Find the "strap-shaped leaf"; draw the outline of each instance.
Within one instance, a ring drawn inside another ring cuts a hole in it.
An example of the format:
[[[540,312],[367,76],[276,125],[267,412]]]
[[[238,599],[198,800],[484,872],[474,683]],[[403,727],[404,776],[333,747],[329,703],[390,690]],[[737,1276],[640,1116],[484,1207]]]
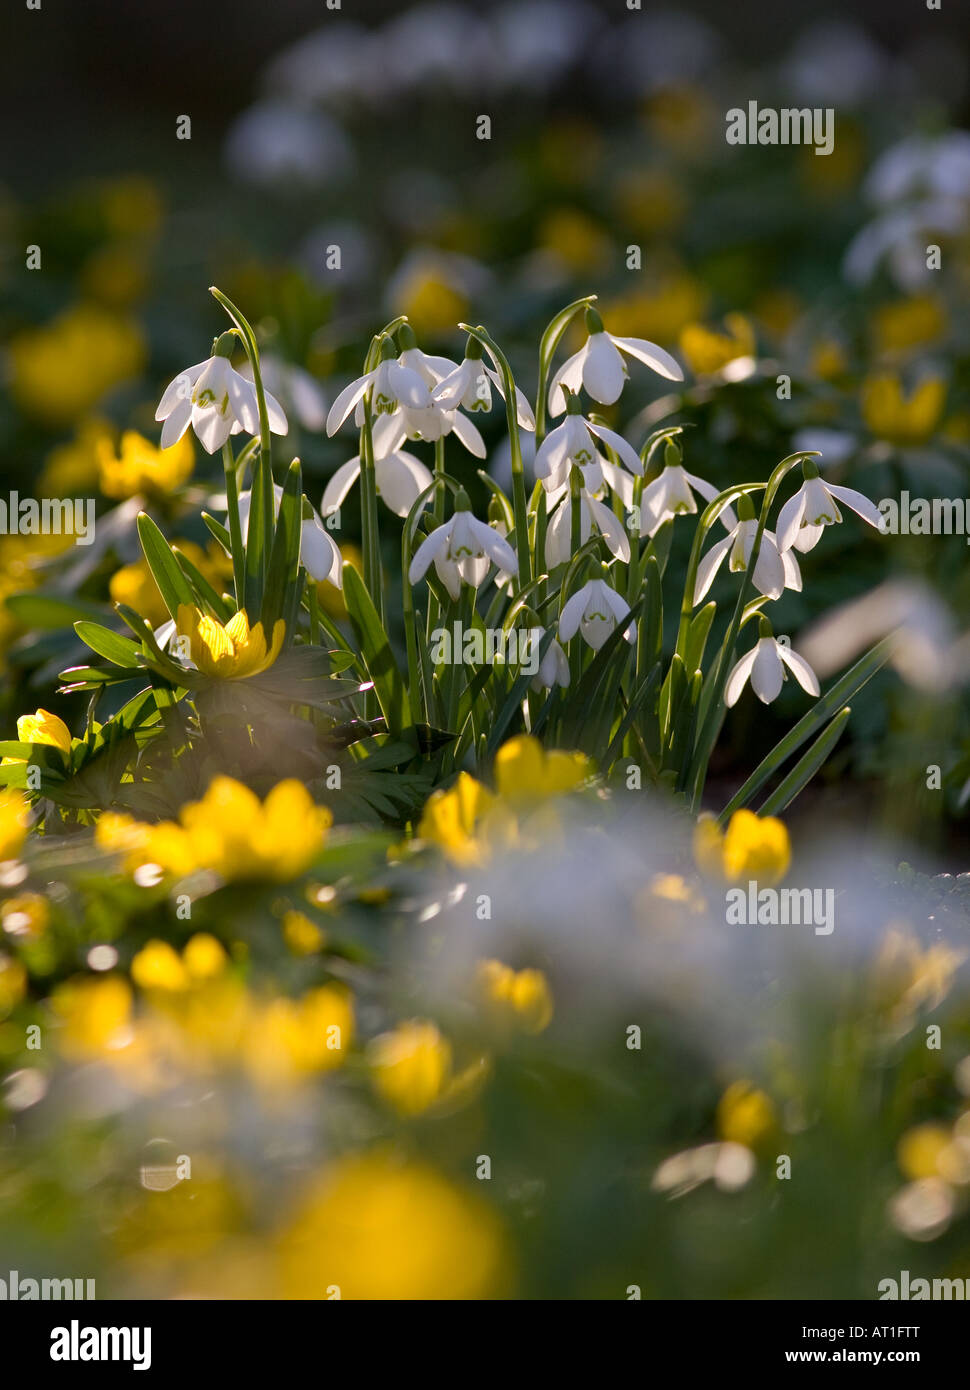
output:
[[[396,737],[412,725],[406,687],[386,633],[362,578],[352,565],[346,564],[343,570],[343,591],[348,612],[368,674],[373,682],[376,696],[390,733]]]
[[[85,620],[74,622],[74,629],[83,642],[95,652],[117,666],[131,668],[139,666],[140,647],[129,639],[97,623]]]
[[[762,816],[776,815],[785,809],[797,796],[825,762],[841,735],[851,712],[850,706],[845,706],[834,717],[830,723],[760,808],[758,814]]]
[[[144,555],[167,609],[173,619],[177,618],[180,603],[195,607],[196,601],[191,588],[168,542],[156,524],[146,512],[140,512],[137,519],[137,527]]]

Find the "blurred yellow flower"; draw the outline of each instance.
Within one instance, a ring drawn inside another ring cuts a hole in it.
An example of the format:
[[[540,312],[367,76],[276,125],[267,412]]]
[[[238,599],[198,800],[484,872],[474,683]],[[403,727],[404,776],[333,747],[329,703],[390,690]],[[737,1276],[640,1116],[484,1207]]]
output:
[[[156,939],[148,942],[134,957],[131,964],[131,978],[141,989],[181,990],[189,985],[189,976],[181,958],[169,943]]]
[[[436,790],[426,803],[418,829],[419,839],[427,840],[441,848],[453,862],[465,866],[480,865],[486,861],[488,854],[487,848],[474,834],[481,817],[495,804],[495,798],[489,790],[467,773],[461,771],[452,788]]]
[[[637,170],[620,177],[617,189],[617,204],[619,213],[635,231],[650,235],[674,230],[682,221],[687,207],[687,198],[681,185],[665,170],[658,168]],[[614,326],[614,331],[621,335],[626,335],[627,330]],[[613,317],[604,313],[604,318],[613,323]]]
[[[109,975],[102,977],[75,977],[58,986],[51,995],[52,1008],[63,1024],[59,1040],[62,1053],[70,1060],[83,1061],[98,1057],[124,1045],[130,1035],[132,992],[126,981],[118,976]]]
[[[12,957],[0,952],[0,1019],[4,1018],[20,1001],[25,996],[27,985],[27,973],[21,962]]]
[[[66,724],[56,715],[43,709],[38,709],[34,714],[20,716],[17,721],[17,735],[20,742],[55,747],[69,758],[72,745],[72,737]],[[5,761],[21,761],[18,759],[9,759]]]
[[[26,838],[29,824],[29,806],[24,796],[17,789],[0,789],[0,862],[17,857]]]
[[[901,1171],[910,1181],[942,1176],[939,1165],[951,1142],[951,1133],[946,1127],[932,1122],[913,1127],[902,1136],[897,1147],[897,1159]]]
[[[502,1027],[518,1028],[529,1034],[538,1034],[548,1026],[553,1016],[553,1000],[547,979],[543,972],[529,968],[517,971],[497,959],[479,961],[477,972],[478,991],[485,1011],[490,1020]]]
[[[873,345],[877,353],[887,355],[901,354],[913,348],[926,346],[941,339],[947,328],[947,316],[943,305],[937,297],[926,294],[913,296],[880,306],[873,315],[872,330]]]
[[[477,1196],[467,1194],[424,1164],[397,1160],[389,1154],[350,1155],[334,1164],[311,1188],[277,1243],[283,1297],[290,1299],[438,1300],[481,1299],[501,1294],[508,1280],[508,1254],[497,1219]]]
[[[225,950],[217,938],[209,933],[201,932],[193,935],[183,948],[182,957],[187,974],[193,982],[203,982],[218,977],[228,966],[228,958]]]
[[[112,386],[139,374],[145,361],[145,347],[141,330],[133,321],[96,306],[82,303],[68,309],[47,325],[22,332],[9,345],[12,373],[11,391],[21,409],[54,425],[71,423],[89,411]]]
[[[163,214],[163,201],[158,188],[148,177],[140,175],[126,175],[106,182],[99,191],[102,210],[109,233],[116,236],[129,237],[149,237],[159,229]]]
[[[465,318],[469,306],[465,294],[443,274],[430,265],[416,263],[398,286],[395,294],[394,311],[407,316],[416,334],[433,336],[452,331],[456,323]]]
[[[738,313],[729,313],[723,318],[727,332],[719,332],[700,323],[687,324],[681,331],[679,341],[681,351],[696,376],[714,376],[737,359],[754,357],[756,353],[756,341],[753,326],[746,317]]]
[[[281,650],[285,634],[285,622],[279,618],[274,625],[271,642],[268,649],[262,622],[250,628],[246,610],[240,609],[225,626],[192,606],[179,605],[177,624],[178,635],[189,639],[191,658],[202,674],[223,679],[242,679],[265,671],[274,663]]]
[[[299,911],[291,910],[285,913],[282,922],[282,933],[287,946],[296,955],[312,955],[323,949],[326,939],[324,932],[305,914]]]
[[[42,894],[26,893],[5,900],[0,908],[3,929],[9,936],[34,940],[43,935],[50,922],[50,906],[48,900]]]
[[[382,1099],[403,1115],[410,1116],[422,1113],[441,1097],[451,1074],[452,1054],[450,1045],[432,1021],[411,1020],[399,1024],[395,1029],[372,1040],[367,1053],[371,1076],[375,1089]]]
[[[179,822],[167,821],[152,824],[136,821],[123,813],[103,812],[95,826],[95,842],[105,851],[124,854],[129,871],[143,864],[154,863],[171,875],[183,876],[203,868],[217,873],[228,882],[255,879],[284,882],[304,872],[314,860],[333,818],[328,809],[315,805],[305,785],[291,778],[274,786],[263,803],[249,788],[233,779],[217,775],[200,801],[186,804],[181,810]]]
[[[565,794],[581,786],[592,774],[593,768],[589,759],[581,752],[546,751],[538,739],[530,735],[519,735],[505,742],[497,752],[493,766],[498,794],[512,804],[541,800]]]
[[[575,273],[598,271],[608,264],[613,252],[612,243],[604,228],[581,210],[570,208],[557,208],[546,215],[538,231],[537,244],[545,251],[550,253],[568,270]]]
[[[946,397],[946,383],[938,377],[928,376],[905,397],[900,376],[890,373],[867,376],[861,387],[861,408],[864,421],[871,432],[881,438],[901,446],[911,446],[926,442],[933,434],[941,419]]]
[[[837,339],[822,339],[814,345],[811,357],[811,369],[814,375],[825,381],[830,381],[844,374],[847,369],[848,361],[844,346]]]
[[[143,251],[133,243],[117,240],[99,247],[87,258],[79,277],[79,284],[85,296],[98,301],[114,309],[125,309],[144,296],[149,282],[149,263]]]
[[[194,452],[189,431],[170,447],[162,450],[133,429],[123,432],[117,453],[110,439],[102,437],[97,446],[101,491],[108,497],[123,499],[138,495],[153,497],[169,496],[184,484],[191,475],[194,467]]]
[[[707,814],[700,817],[694,831],[693,846],[695,862],[704,874],[733,883],[755,880],[764,885],[776,883],[786,875],[791,859],[791,846],[787,829],[782,821],[774,817],[761,817],[748,810],[738,810],[732,816],[726,832],[722,832],[715,818]]]
[[[353,1037],[354,1017],[351,995],[343,986],[334,984],[314,988],[299,1000],[279,996],[255,1008],[246,1028],[245,1055],[248,1069],[256,1080],[269,1085],[297,1081],[304,1077],[336,1069],[345,1063]]]
[[[602,312],[605,319],[611,323],[614,333],[620,336],[637,336],[661,343],[673,343],[686,325],[696,320],[705,312],[709,298],[707,290],[699,280],[683,271],[660,276],[651,290],[628,293],[604,304]]]
[[[954,949],[943,942],[935,943],[924,950],[916,937],[909,931],[890,926],[873,965],[872,989],[876,1005],[887,1010],[896,1021],[906,1023],[914,1012],[922,1008],[935,1009],[948,994],[956,971],[966,958],[966,953]]]
[[[169,618],[168,611],[149,566],[143,557],[136,562],[120,567],[109,579],[109,594],[113,603],[126,605],[150,622],[153,628],[159,626]]]
[[[96,485],[99,473],[99,443],[111,437],[113,426],[100,416],[81,420],[72,439],[53,448],[47,456],[39,484],[42,494],[62,497],[85,492]]]
[[[342,590],[327,579],[316,583],[316,595],[321,608],[327,615],[339,621],[345,620],[348,616]],[[350,542],[339,546],[343,563],[352,565],[360,573],[364,573],[364,557],[359,547]]]
[[[770,1137],[775,1128],[776,1120],[774,1106],[766,1093],[758,1089],[751,1082],[740,1080],[731,1084],[721,1097],[717,1109],[716,1121],[718,1135],[723,1141],[737,1143],[749,1149],[757,1149],[762,1142]]]

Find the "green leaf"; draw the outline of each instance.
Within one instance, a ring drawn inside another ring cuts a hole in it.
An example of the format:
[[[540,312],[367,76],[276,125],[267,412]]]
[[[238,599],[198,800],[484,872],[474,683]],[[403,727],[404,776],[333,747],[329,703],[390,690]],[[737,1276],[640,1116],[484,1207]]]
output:
[[[850,706],[844,706],[760,808],[758,814],[762,816],[777,815],[793,801],[824,763],[840,737],[851,712]]]
[[[101,619],[110,616],[110,609],[105,605],[55,593],[37,590],[11,595],[4,600],[5,609],[24,626],[34,629],[62,629],[71,625],[80,619]]]
[[[99,655],[116,665],[127,668],[137,668],[139,663],[140,648],[129,639],[97,623],[83,620],[74,623],[74,630],[84,643]]]
[[[361,576],[352,565],[345,565],[343,571],[343,591],[348,612],[368,674],[373,682],[376,696],[390,733],[396,737],[412,726],[412,721],[405,683],[394,656],[389,640]]]
[[[261,617],[266,631],[270,632],[276,620],[287,616],[293,605],[293,592],[299,575],[303,501],[301,465],[295,458],[288,469],[281,500],[262,604]]]
[[[190,586],[171,547],[158,527],[147,513],[140,512],[137,519],[137,527],[145,558],[171,617],[176,620],[179,604],[196,607],[195,599]]]
[[[892,649],[887,638],[875,646],[841,677],[835,684],[768,754],[725,807],[720,816],[722,823],[736,810],[746,805],[781,765],[806,742],[816,734],[841,707],[857,693],[888,661]]]

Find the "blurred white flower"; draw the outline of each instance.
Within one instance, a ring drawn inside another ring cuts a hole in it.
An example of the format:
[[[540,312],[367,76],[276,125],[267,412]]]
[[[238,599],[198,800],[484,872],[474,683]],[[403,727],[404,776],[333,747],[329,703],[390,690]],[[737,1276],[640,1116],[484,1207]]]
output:
[[[225,157],[231,172],[243,182],[297,194],[305,187],[318,187],[346,176],[352,171],[355,163],[352,145],[336,121],[324,113],[291,105],[284,101],[270,100],[251,106],[233,123],[226,138]]]
[[[561,612],[558,628],[558,636],[563,643],[571,640],[578,632],[591,648],[599,651],[618,624],[629,618],[630,610],[627,604],[603,578],[589,580],[567,600]],[[625,639],[632,644],[636,639],[636,623],[630,621],[624,633]]]
[[[285,404],[303,428],[317,432],[323,430],[327,413],[327,401],[321,386],[309,372],[274,355],[263,353],[260,359],[261,372],[265,388],[274,392]],[[248,359],[239,369],[240,374],[252,381],[254,376]]]
[[[786,82],[790,83],[793,97],[814,104],[855,108],[870,98],[888,75],[890,65],[887,57],[861,26],[844,20],[825,19],[814,23],[796,39],[790,55],[783,67]]]

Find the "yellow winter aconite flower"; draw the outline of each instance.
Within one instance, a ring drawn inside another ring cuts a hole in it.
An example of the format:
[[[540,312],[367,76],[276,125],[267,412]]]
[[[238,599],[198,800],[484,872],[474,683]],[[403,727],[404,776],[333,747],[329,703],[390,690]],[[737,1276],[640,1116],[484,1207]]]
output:
[[[105,851],[124,854],[129,871],[149,862],[159,865],[166,873],[183,876],[205,868],[219,874],[227,881],[257,879],[282,882],[300,875],[312,863],[333,820],[328,809],[317,806],[303,784],[293,779],[278,783],[262,803],[253,791],[233,779],[221,775],[213,780],[202,799],[182,807],[179,822],[165,821],[154,824],[136,821],[123,813],[102,812],[95,829],[95,842]]]
[[[755,880],[764,885],[776,883],[786,875],[791,859],[791,846],[787,829],[782,821],[774,817],[760,817],[749,810],[739,810],[732,815],[726,831],[722,833],[715,818],[706,814],[700,817],[694,831],[693,846],[695,862],[704,874],[730,882]]]
[[[865,423],[872,433],[889,442],[902,446],[911,446],[926,442],[933,434],[939,424],[945,403],[946,385],[941,378],[928,376],[906,397],[900,377],[890,373],[868,376],[861,387],[861,410]]]
[[[321,608],[327,615],[340,621],[346,620],[348,614],[342,590],[332,583],[329,578],[316,583],[316,596]],[[350,564],[360,573],[364,572],[364,558],[360,549],[351,542],[339,546],[340,553],[344,564]]]
[[[159,940],[152,940],[134,956],[131,966],[131,978],[142,989],[182,990],[189,984],[189,976],[181,958],[169,943]]]
[[[550,212],[544,219],[538,234],[538,245],[551,254],[569,270],[578,273],[598,270],[607,263],[611,252],[611,242],[603,227],[581,210],[570,208],[558,208]]]
[[[930,295],[917,295],[881,306],[875,311],[872,327],[874,345],[878,353],[889,355],[902,353],[915,347],[921,347],[934,342],[943,336],[947,327],[946,313],[940,300]]]
[[[265,671],[274,663],[281,650],[285,634],[285,622],[279,618],[273,628],[272,639],[268,648],[262,622],[251,629],[245,609],[237,612],[225,626],[191,606],[182,604],[178,610],[177,628],[179,635],[189,639],[191,658],[202,674],[223,679],[241,679]]]
[[[142,557],[137,561],[119,568],[109,579],[109,594],[113,602],[127,605],[156,627],[168,620],[169,613],[147,561]],[[173,547],[188,559],[217,592],[221,592],[232,573],[231,564],[221,549],[213,544],[207,551],[193,541],[181,539],[173,542]]]
[[[498,1222],[478,1196],[467,1194],[429,1167],[416,1162],[400,1162],[389,1154],[348,1155],[326,1171],[307,1193],[287,1229],[280,1235],[277,1246],[283,1297],[291,1299],[326,1299],[336,1285],[342,1299],[405,1300],[480,1299],[500,1294],[507,1279],[508,1254]]]
[[[221,943],[211,933],[195,933],[186,944],[182,954],[183,963],[190,979],[194,982],[203,982],[218,977],[228,965],[228,957]]]
[[[432,336],[452,331],[454,324],[466,316],[468,305],[467,298],[460,288],[432,266],[417,263],[402,278],[396,289],[394,300],[395,311],[406,315],[418,336]]]
[[[0,908],[3,930],[10,936],[34,941],[43,934],[50,922],[50,906],[48,900],[40,894],[26,893],[5,900]]]
[[[25,797],[16,789],[2,789],[0,793],[0,862],[17,857],[26,838],[29,821],[29,808]]]
[[[642,337],[664,344],[674,342],[685,325],[698,319],[705,311],[708,301],[708,292],[700,281],[684,272],[678,271],[671,274],[661,274],[651,290],[628,293],[605,304],[602,310],[603,319],[611,323],[613,332],[620,336]]]
[[[83,493],[96,484],[99,473],[99,446],[101,442],[112,437],[113,428],[108,421],[99,417],[92,417],[82,421],[78,426],[73,439],[52,449],[46,458],[40,481],[41,495],[61,497]]]
[[[228,879],[264,878],[284,882],[304,872],[314,859],[332,822],[332,812],[315,804],[304,784],[292,778],[275,785],[262,804],[254,792],[229,777],[215,777],[202,800],[184,806],[179,819],[190,840],[199,847],[201,866],[215,870]]]
[[[719,1137],[726,1142],[738,1143],[749,1149],[756,1149],[762,1141],[771,1136],[776,1123],[775,1108],[767,1094],[747,1081],[741,1080],[731,1084],[721,1097],[717,1109],[716,1123]]]
[[[308,1076],[336,1069],[345,1063],[353,1037],[354,1021],[352,998],[342,985],[326,985],[312,990],[297,1001],[280,995],[255,1009],[246,1027],[245,1056],[247,1067],[256,1080],[268,1084],[292,1082]]]
[[[495,1023],[502,1027],[516,1028],[531,1034],[538,1034],[548,1026],[553,1016],[553,999],[546,976],[540,970],[528,968],[518,971],[498,960],[490,959],[479,962],[477,973],[478,990],[486,1014]]]
[[[33,714],[20,716],[17,721],[17,735],[20,742],[51,746],[56,748],[68,757],[71,753],[72,737],[66,724],[55,714],[43,709],[39,709]]]
[[[59,1039],[62,1053],[71,1060],[83,1061],[99,1057],[124,1045],[130,1034],[132,995],[131,987],[121,977],[110,975],[98,978],[76,977],[58,986],[51,995],[51,1006],[63,1025]]]
[[[399,1024],[393,1031],[376,1037],[368,1047],[368,1060],[374,1087],[381,1097],[402,1115],[411,1116],[422,1113],[441,1097],[451,1075],[452,1055],[450,1044],[442,1036],[434,1023],[426,1020],[411,1020]]]
[[[164,449],[158,447],[136,431],[130,430],[123,433],[117,454],[109,439],[100,440],[97,447],[101,491],[108,497],[123,499],[137,495],[168,496],[184,484],[191,475],[194,465],[194,453],[190,433],[186,433],[171,447]]]
[[[917,938],[907,930],[891,927],[888,931],[873,966],[872,991],[877,1005],[889,1011],[896,1020],[906,1022],[918,1009],[935,1009],[948,994],[956,971],[966,958],[966,953],[955,950],[942,942],[937,942],[924,950]]]
[[[461,772],[454,785],[448,790],[440,789],[432,794],[425,806],[418,830],[418,837],[438,845],[456,864],[472,866],[482,864],[487,857],[487,848],[475,836],[475,829],[481,818],[495,803],[495,798],[489,790],[467,773]]]
[[[27,981],[26,971],[21,962],[0,952],[0,1019],[4,1018],[20,1001],[26,993]]]
[[[719,332],[699,323],[692,323],[685,326],[680,333],[680,349],[696,376],[714,375],[739,358],[753,357],[756,352],[756,341],[753,326],[746,317],[738,313],[729,313],[724,317],[725,332]]]
[[[23,410],[54,425],[69,424],[90,410],[112,386],[141,372],[146,350],[141,331],[133,321],[92,304],[80,304],[68,309],[47,325],[25,331],[14,338],[9,349],[12,368],[11,392]]]
[[[844,346],[835,339],[822,339],[813,346],[811,358],[811,369],[816,376],[825,381],[834,380],[846,371],[848,364],[847,356]]]
[[[928,1123],[913,1127],[902,1136],[897,1147],[897,1160],[901,1171],[910,1181],[942,1176],[939,1164],[951,1144],[952,1135],[947,1128],[940,1124]]]
[[[286,912],[282,920],[282,933],[287,946],[296,955],[310,955],[319,952],[325,944],[326,938],[324,933],[306,914],[293,910]]]
[[[562,795],[576,789],[591,776],[593,769],[590,761],[583,753],[554,750],[546,751],[538,739],[530,735],[521,735],[506,741],[496,754],[494,766],[496,785],[500,796],[513,803],[534,801]]]

